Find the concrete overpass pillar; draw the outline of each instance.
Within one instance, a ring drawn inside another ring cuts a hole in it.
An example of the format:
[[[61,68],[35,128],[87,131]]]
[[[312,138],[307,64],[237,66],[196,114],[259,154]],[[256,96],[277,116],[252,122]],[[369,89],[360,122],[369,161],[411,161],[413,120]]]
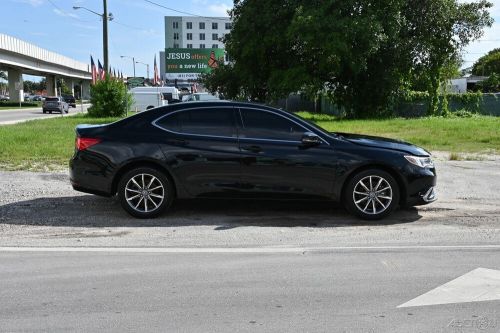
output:
[[[57,86],[56,77],[53,75],[48,75],[46,76],[47,94],[49,96],[57,96]]]
[[[9,93],[10,101],[13,102],[23,102],[24,100],[23,82],[22,73],[20,70],[16,69],[9,69],[8,72],[8,81]]]
[[[86,100],[90,99],[90,81],[88,80],[83,80],[82,84],[81,85],[81,89],[82,99],[86,99]]]
[[[69,88],[71,91],[71,95],[74,96],[75,96],[75,83],[73,79],[72,78],[68,78],[70,79],[67,79],[67,82],[69,86]]]

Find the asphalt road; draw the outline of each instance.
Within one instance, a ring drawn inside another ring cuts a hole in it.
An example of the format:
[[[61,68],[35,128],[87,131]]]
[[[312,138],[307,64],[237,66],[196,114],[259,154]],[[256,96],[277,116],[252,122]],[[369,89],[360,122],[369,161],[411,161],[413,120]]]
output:
[[[18,253],[0,253],[0,332],[297,332],[500,332],[500,301],[492,301],[445,304],[398,308],[402,304],[479,267],[500,269],[500,250],[404,250],[375,249],[371,250],[349,250],[285,253],[76,253]]]
[[[13,124],[30,120],[39,119],[49,118],[61,116],[61,113],[43,114],[41,106],[38,108],[33,108],[5,110],[0,110],[0,125],[4,125]],[[62,116],[70,116],[82,111],[81,106],[79,105],[75,108],[69,108],[69,113]],[[83,104],[83,110],[85,113],[90,104]]]

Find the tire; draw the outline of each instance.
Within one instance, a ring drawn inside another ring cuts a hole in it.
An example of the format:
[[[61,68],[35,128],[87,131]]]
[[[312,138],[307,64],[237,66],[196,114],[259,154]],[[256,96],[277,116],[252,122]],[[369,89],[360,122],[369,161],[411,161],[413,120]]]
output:
[[[52,111],[49,111],[49,114],[52,114]]]
[[[123,209],[131,215],[135,217],[144,219],[157,217],[170,207],[174,198],[174,193],[173,186],[169,178],[161,172],[155,169],[147,167],[141,167],[129,171],[123,175],[118,184],[118,194],[120,203]],[[151,185],[149,190],[147,185]],[[142,191],[150,191],[146,192],[141,193]],[[153,207],[152,211],[149,207]],[[144,175],[144,181],[142,178]]]
[[[69,109],[65,110],[65,113],[68,114],[69,113]]]
[[[400,194],[399,186],[395,179],[388,173],[379,169],[368,169],[356,174],[347,184],[344,193],[343,203],[349,212],[365,220],[379,220],[389,215],[397,206],[399,202]],[[370,180],[372,184],[370,187]]]
[[[46,114],[47,111],[45,110],[43,110],[43,114]]]

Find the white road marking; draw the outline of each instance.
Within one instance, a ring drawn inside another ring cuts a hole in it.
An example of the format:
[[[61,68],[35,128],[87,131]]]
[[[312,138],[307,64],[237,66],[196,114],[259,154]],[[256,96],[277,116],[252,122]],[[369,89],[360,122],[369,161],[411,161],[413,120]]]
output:
[[[187,247],[183,248],[179,247],[14,247],[0,247],[0,252],[106,252],[129,253],[290,253],[313,252],[349,251],[356,250],[436,250],[500,250],[500,245],[472,245],[440,246],[424,245],[422,246],[362,246],[314,247],[241,247],[237,248],[225,247]]]
[[[398,306],[398,308],[424,306],[442,304],[462,303],[471,302],[489,301],[500,300],[500,271],[483,268],[478,268],[457,278],[407,302]]]

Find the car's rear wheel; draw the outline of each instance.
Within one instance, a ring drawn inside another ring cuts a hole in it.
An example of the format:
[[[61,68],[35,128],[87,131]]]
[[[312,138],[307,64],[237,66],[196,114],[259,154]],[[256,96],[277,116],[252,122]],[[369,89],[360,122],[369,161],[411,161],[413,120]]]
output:
[[[344,203],[348,211],[363,219],[370,220],[377,220],[387,216],[397,207],[399,200],[399,196],[400,190],[397,182],[390,174],[382,170],[376,169],[369,169],[356,174],[348,183],[344,193]]]
[[[146,167],[137,168],[127,172],[121,179],[118,185],[118,194],[121,205],[130,215],[140,218],[152,218],[157,216],[164,212],[172,203],[174,196],[173,187],[170,180],[161,172],[155,169]]]

